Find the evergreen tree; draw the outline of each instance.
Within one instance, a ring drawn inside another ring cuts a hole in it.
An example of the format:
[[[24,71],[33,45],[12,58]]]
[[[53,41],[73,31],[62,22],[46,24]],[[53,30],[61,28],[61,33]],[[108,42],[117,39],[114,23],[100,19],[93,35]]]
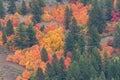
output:
[[[6,32],[7,36],[14,34],[14,31],[13,26],[11,21],[9,20],[7,23]]]
[[[73,18],[72,21],[72,23],[70,27],[70,30],[74,39],[75,44],[78,40],[79,32],[80,32],[80,28],[77,24],[77,22],[75,18]]]
[[[85,5],[87,5],[88,4],[90,0],[81,0],[79,1]]]
[[[93,6],[92,11],[91,9],[89,16],[90,14],[89,23],[88,21],[88,26],[91,27],[97,28],[98,32],[101,33],[102,33],[104,29],[106,24],[106,20],[104,12],[101,5],[100,4],[97,0],[94,0],[92,4],[93,4]]]
[[[54,77],[54,70],[51,64],[49,63],[47,63],[46,71],[46,75],[48,78],[48,80],[52,80],[52,77]]]
[[[2,30],[2,39],[4,45],[7,41],[7,36],[5,30]]]
[[[103,71],[102,70],[100,77],[99,75],[99,80],[107,80]]]
[[[4,18],[5,14],[5,9],[3,5],[3,0],[0,0],[0,18]]]
[[[27,13],[27,10],[25,1],[23,0],[22,3],[21,10],[21,14],[24,15]]]
[[[90,54],[92,52],[92,48],[96,48],[94,47],[100,48],[100,37],[98,32],[96,28],[91,27],[90,29],[89,27],[89,35],[88,46],[89,48],[88,49]]]
[[[8,6],[9,4],[8,8],[8,12],[12,13],[13,15],[16,11],[16,9],[15,0],[9,0]]]
[[[105,0],[105,4],[106,14],[106,20],[109,21],[110,21],[112,17],[111,13],[114,8],[113,4],[114,2],[114,0]],[[118,1],[119,1],[120,0],[118,0]]]
[[[48,54],[45,48],[43,46],[41,56],[42,61],[46,62],[47,60],[48,62]]]
[[[62,56],[59,62],[59,73],[58,71],[59,75],[57,76],[59,76],[58,80],[66,80],[66,71],[64,63],[64,60]]]
[[[29,25],[26,31],[27,32],[28,42],[27,42],[29,47],[30,47],[37,43],[36,33],[35,30],[34,30],[32,25]]]
[[[98,51],[96,47],[91,49],[93,50],[92,51],[91,54],[92,52],[91,57],[91,63],[96,71],[96,76],[99,76],[101,74],[102,66],[101,56],[100,56]]]
[[[38,3],[40,7],[45,7],[45,3],[44,0],[38,0]]]
[[[17,29],[14,39],[14,44],[17,49],[23,49],[27,47],[28,47],[28,46],[27,40],[28,42],[27,38],[28,39],[26,31],[26,29],[25,29],[23,24],[20,24]]]
[[[74,51],[74,47],[75,41],[74,43],[74,38],[71,32],[68,32],[68,33],[65,39],[65,51],[64,49],[65,53],[65,57],[66,55],[66,54],[68,51],[73,52]]]
[[[120,22],[118,25],[117,23],[117,27],[114,37],[114,47],[116,48],[120,48]]]
[[[62,0],[55,0],[58,2],[62,3]]]
[[[33,20],[34,24],[39,23],[41,20],[41,18],[40,18],[43,13],[43,11],[41,7],[38,6],[40,5],[38,5],[34,3],[33,2],[32,8]]]
[[[119,11],[120,9],[120,0],[117,0],[117,7]]]
[[[38,68],[36,75],[36,77],[37,79],[35,80],[45,80],[45,77],[43,73],[41,68]]]
[[[80,34],[78,39],[78,43],[79,51],[81,54],[85,53],[85,46],[86,44],[85,39],[83,34]]]
[[[67,6],[65,10],[65,28],[68,29],[69,29],[70,25],[70,23],[72,16],[72,10]]]
[[[67,78],[66,76],[67,79],[65,80],[82,80],[80,77],[83,75],[80,75],[80,69],[79,65],[75,60],[71,65],[67,72]]]
[[[44,24],[42,27],[41,25],[40,31],[43,32],[45,28]]]
[[[104,60],[103,71],[107,80],[110,80],[112,77],[111,72],[112,74],[111,70],[111,67],[112,63],[110,59],[108,57],[106,51],[104,54]]]
[[[71,79],[76,80],[90,80],[90,78],[95,76],[96,74],[96,72],[94,68],[91,63],[91,60],[89,58],[82,55],[81,55],[78,62],[74,61],[73,62],[67,72],[67,80],[73,80]]]

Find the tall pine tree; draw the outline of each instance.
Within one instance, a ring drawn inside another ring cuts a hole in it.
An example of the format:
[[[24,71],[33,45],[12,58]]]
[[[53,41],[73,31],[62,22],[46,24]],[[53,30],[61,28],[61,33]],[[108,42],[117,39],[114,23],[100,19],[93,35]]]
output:
[[[106,14],[106,20],[109,21],[111,20],[112,16],[111,14],[113,9],[114,9],[113,2],[114,4],[114,0],[105,0],[105,4]],[[119,1],[120,0],[118,0],[118,1]]]
[[[21,10],[21,14],[24,15],[27,13],[27,9],[25,1],[23,0],[22,3]]]
[[[114,40],[114,47],[116,48],[120,48],[120,22],[118,25],[117,23],[116,33],[115,31]]]
[[[65,50],[65,57],[66,55],[66,54],[68,51],[73,52],[74,51],[74,47],[75,41],[74,43],[74,38],[71,32],[68,32],[66,37],[65,40],[65,47],[64,52]]]
[[[90,14],[89,23],[88,21],[88,26],[91,27],[97,28],[98,32],[101,33],[102,33],[104,29],[106,24],[106,20],[104,12],[102,7],[98,1],[96,0],[94,0],[92,3],[93,6],[92,11],[91,9],[89,16]]]
[[[43,73],[41,68],[38,68],[37,72],[36,73],[36,80],[45,80],[45,77]]]
[[[64,25],[65,23],[65,28],[68,29],[70,28],[70,24],[72,16],[72,10],[67,6],[65,10],[65,21]]]
[[[40,6],[34,3],[32,4],[32,8],[33,20],[34,24],[39,23],[41,20],[41,16],[43,13],[43,11],[41,7],[38,7]]]
[[[3,28],[2,33],[2,39],[4,45],[7,41],[7,36],[5,30]]]
[[[48,54],[45,48],[43,46],[41,56],[42,61],[47,62],[48,60]]]
[[[9,19],[7,23],[6,32],[7,36],[14,34],[14,31],[12,23]]]
[[[3,0],[0,0],[0,18],[4,18],[5,14],[5,9],[3,5]]]
[[[26,31],[26,29],[25,29],[23,24],[20,24],[17,29],[17,30],[15,34],[14,40],[14,44],[17,50],[18,49],[23,49],[27,47],[28,47],[28,42],[27,44],[28,39]]]
[[[91,53],[93,48],[98,47],[96,48],[100,48],[100,40],[101,40],[98,32],[96,28],[92,27],[90,28],[89,29],[89,34],[88,45],[88,49],[90,52],[88,53]]]
[[[16,11],[16,7],[15,0],[9,0],[8,7],[8,12],[11,12],[9,13],[14,14]]]
[[[38,44],[37,43],[36,33],[35,30],[34,30],[32,25],[29,25],[26,31],[28,39],[29,40],[25,43],[28,43],[29,48],[30,47],[34,45],[34,44]]]

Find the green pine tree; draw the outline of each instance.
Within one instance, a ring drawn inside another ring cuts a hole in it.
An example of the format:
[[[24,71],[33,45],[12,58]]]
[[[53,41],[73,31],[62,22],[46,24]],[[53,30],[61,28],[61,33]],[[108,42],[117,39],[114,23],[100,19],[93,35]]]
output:
[[[80,54],[86,53],[85,52],[85,46],[86,44],[85,39],[83,34],[80,34],[78,40],[78,46]]]
[[[105,4],[106,14],[106,20],[109,21],[110,21],[112,17],[111,13],[114,8],[113,6],[114,0],[105,0]],[[120,0],[118,0],[118,1],[119,1]]]
[[[45,28],[45,26],[43,24],[40,29],[41,32],[43,32]]]
[[[65,23],[65,28],[68,29],[70,28],[70,24],[72,16],[72,10],[67,6],[65,10],[65,21],[64,25]]]
[[[39,23],[41,20],[41,18],[40,18],[43,13],[43,11],[41,7],[39,7],[39,5],[33,3],[32,8],[33,20],[34,24]]]
[[[45,48],[44,47],[42,48],[41,57],[42,61],[47,62],[48,60],[48,54]]]
[[[25,1],[23,0],[22,2],[21,9],[21,13],[22,15],[26,15],[27,14],[27,10]]]
[[[85,5],[87,5],[90,1],[91,0],[78,0]]]
[[[16,7],[15,0],[9,0],[8,6],[9,4],[8,8],[8,12],[11,12],[9,13],[14,14],[16,11]]]
[[[90,14],[89,23],[88,21],[88,26],[91,27],[97,28],[98,32],[101,33],[102,33],[105,27],[106,23],[105,13],[104,12],[102,7],[98,1],[96,0],[94,0],[92,4],[93,4],[93,6],[92,11],[91,9],[89,16]]]
[[[46,6],[44,0],[38,0],[38,3],[40,7],[45,7]]]
[[[58,79],[56,80],[66,80],[66,70],[64,62],[64,58],[62,56],[59,62],[58,75]]]
[[[28,47],[28,42],[27,44],[28,39],[27,32],[26,34],[26,29],[25,29],[23,24],[20,24],[17,29],[16,33],[15,34],[14,40],[14,44],[17,50],[18,49],[23,49],[27,47]]]
[[[46,75],[48,79],[48,80],[52,80],[52,77],[54,77],[54,71],[53,66],[49,63],[47,63],[46,71]]]
[[[7,41],[7,36],[5,30],[2,30],[2,39],[4,45]]]
[[[100,77],[99,75],[99,80],[107,80],[103,71],[102,70]]]
[[[120,0],[116,0],[119,2],[117,2],[117,6],[118,10],[120,10],[120,6],[119,3],[120,5]]]
[[[27,29],[26,30],[27,35],[28,39],[28,41],[27,42],[29,47],[30,47],[37,43],[36,33],[35,30],[34,30],[32,25],[29,25]]]
[[[73,52],[74,51],[74,47],[75,41],[74,43],[74,38],[71,32],[68,32],[66,37],[65,40],[65,51],[64,49],[65,53],[65,57],[66,55],[66,54],[68,51]]]
[[[0,18],[4,18],[5,16],[5,9],[3,5],[3,0],[0,0]]]
[[[83,75],[80,75],[80,69],[79,65],[75,60],[71,65],[67,72],[67,75],[66,80],[82,80],[80,77]]]
[[[73,36],[75,41],[73,42],[77,42],[78,40],[79,33],[80,31],[80,27],[79,27],[75,18],[73,18],[72,21],[72,23],[70,27],[70,30]]]
[[[89,36],[88,43],[88,47],[89,53],[91,53],[93,48],[98,47],[96,48],[100,48],[100,37],[98,32],[96,28],[92,27],[89,29]]]
[[[43,73],[41,68],[38,68],[37,72],[36,73],[36,77],[37,79],[35,80],[45,80],[45,77]]]
[[[7,36],[14,34],[14,31],[13,26],[11,21],[9,20],[7,23],[6,32]]]
[[[120,48],[120,22],[118,25],[117,23],[117,27],[114,37],[114,47],[116,48]]]
[[[95,47],[96,48],[92,48],[91,57],[91,63],[96,71],[97,74],[95,75],[98,76],[101,74],[102,66],[101,56],[100,56],[97,48]]]

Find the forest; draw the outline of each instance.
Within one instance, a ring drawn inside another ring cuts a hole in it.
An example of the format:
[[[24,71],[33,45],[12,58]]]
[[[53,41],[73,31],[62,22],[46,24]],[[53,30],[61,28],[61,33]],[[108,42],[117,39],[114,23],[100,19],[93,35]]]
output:
[[[120,80],[120,22],[120,0],[0,0],[0,47],[3,47],[4,49],[8,49],[11,53],[6,54],[6,62],[21,66],[25,69],[17,75],[14,80]],[[6,53],[1,53],[2,51],[0,50],[0,55]],[[2,80],[1,77],[0,75],[0,80]]]

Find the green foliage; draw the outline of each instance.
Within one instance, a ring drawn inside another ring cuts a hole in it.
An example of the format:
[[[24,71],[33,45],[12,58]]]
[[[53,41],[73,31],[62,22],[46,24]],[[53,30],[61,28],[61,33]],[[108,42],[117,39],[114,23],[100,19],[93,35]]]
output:
[[[53,56],[53,59],[51,64],[49,63],[48,62],[46,72],[47,80],[67,80],[65,79],[66,77],[66,72],[64,63],[64,59],[62,57],[59,62],[55,53]]]
[[[105,6],[106,12],[105,10],[106,14],[106,20],[109,21],[110,21],[112,17],[111,13],[114,8],[113,6],[114,0],[105,0]],[[120,0],[118,0],[118,1],[119,1]]]
[[[65,21],[64,25],[65,23],[65,28],[68,29],[70,28],[70,24],[72,16],[72,10],[67,6],[65,10]]]
[[[85,46],[86,44],[85,39],[83,34],[80,34],[78,40],[78,45],[79,51],[81,54],[85,53]]]
[[[41,20],[41,18],[40,18],[43,13],[43,11],[41,7],[39,7],[39,5],[33,3],[32,5],[32,9],[33,19],[34,24],[39,23]]]
[[[91,63],[96,71],[96,76],[99,76],[101,72],[102,68],[102,64],[101,57],[99,54],[100,54],[97,49],[96,47],[94,48],[92,48],[91,57]]]
[[[73,52],[74,50],[74,38],[71,32],[68,32],[68,33],[65,39],[65,57],[66,55],[66,54],[68,51]]]
[[[116,48],[120,48],[120,22],[118,25],[117,23],[116,33],[115,31],[114,40],[114,47]]]
[[[41,56],[42,61],[46,62],[47,60],[48,62],[48,54],[45,48],[43,46]]]
[[[46,6],[44,0],[38,0],[39,2],[38,3],[40,7],[45,7]]]
[[[41,68],[38,68],[36,75],[36,80],[45,80],[45,77],[43,73]]]
[[[9,13],[14,14],[16,11],[16,7],[15,0],[9,0],[8,6],[9,4],[8,8],[8,12],[11,12]]]
[[[98,32],[96,28],[92,27],[90,28],[89,29],[89,35],[88,44],[89,48],[88,49],[90,54],[92,52],[92,48],[96,47],[99,48],[100,48],[100,37]]]
[[[17,49],[23,49],[27,47],[28,47],[27,40],[28,42],[27,32],[26,34],[26,29],[25,29],[23,24],[20,24],[17,29],[16,33],[15,34],[14,40],[14,44]]]
[[[7,41],[7,36],[5,30],[3,28],[2,33],[2,39],[4,45]]]
[[[26,43],[27,43],[29,47],[34,46],[32,45],[37,44],[37,41],[36,34],[35,30],[34,30],[32,25],[29,25],[27,29],[26,30],[27,35],[28,39]]]
[[[90,14],[89,23],[88,21],[88,26],[91,27],[97,28],[98,32],[101,33],[102,33],[105,27],[106,23],[105,13],[104,12],[102,7],[98,1],[96,0],[94,0],[92,4],[93,4],[93,6],[92,11],[91,9],[89,16]]]
[[[91,63],[91,60],[88,58],[82,55],[81,55],[78,61],[79,62],[73,61],[73,62],[67,72],[67,80],[73,80],[71,79],[76,80],[90,80],[90,78],[94,76],[95,74],[96,76],[96,72],[94,68]]]
[[[14,34],[14,31],[13,26],[11,21],[9,20],[7,23],[6,32],[7,36]]]
[[[116,0],[118,1],[117,6],[118,10],[120,10],[120,6],[119,3],[120,5],[120,0]]]
[[[85,5],[87,5],[90,1],[91,0],[78,0]]]
[[[42,27],[41,25],[40,31],[43,32],[45,28],[44,24]]]
[[[80,31],[80,27],[79,27],[75,18],[73,18],[72,21],[72,23],[70,27],[70,30],[73,36],[75,41],[73,42],[77,42],[78,40],[79,33]]]
[[[21,14],[24,15],[27,13],[27,10],[25,1],[24,0],[22,1],[21,10]]]
[[[0,18],[4,18],[5,14],[5,9],[3,5],[3,0],[0,0]]]

